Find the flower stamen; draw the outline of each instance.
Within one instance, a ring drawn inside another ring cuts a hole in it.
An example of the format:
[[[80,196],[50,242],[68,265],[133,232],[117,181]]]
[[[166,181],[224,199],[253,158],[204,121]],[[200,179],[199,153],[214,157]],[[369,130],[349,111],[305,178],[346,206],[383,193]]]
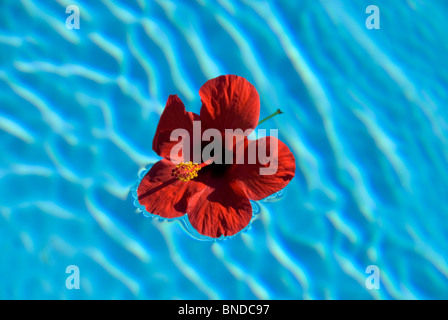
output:
[[[186,163],[182,162],[175,167],[172,171],[171,176],[185,182],[189,181],[197,177],[198,175],[198,171],[207,164],[204,164],[206,163],[200,164],[194,163],[190,161]]]

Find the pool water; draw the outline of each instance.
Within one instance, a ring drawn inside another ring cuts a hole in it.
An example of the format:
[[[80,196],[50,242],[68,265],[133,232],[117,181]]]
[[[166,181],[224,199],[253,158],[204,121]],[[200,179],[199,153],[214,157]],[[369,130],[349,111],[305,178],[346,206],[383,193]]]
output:
[[[376,1],[372,0],[301,0],[297,1],[111,0],[78,1],[64,0],[1,0],[0,13],[0,299],[448,299],[448,38],[445,28],[448,6],[445,0]],[[262,119],[280,108],[284,113],[265,122],[258,128],[279,130],[279,139],[287,144],[296,157],[296,176],[280,194],[253,204],[255,213],[251,227],[226,241],[201,241],[192,235],[183,220],[167,221],[146,217],[136,209],[131,191],[145,167],[160,160],[152,150],[152,137],[169,94],[178,94],[189,111],[199,112],[201,102],[197,91],[207,80],[223,74],[243,75],[260,93]],[[80,11],[80,29],[66,28],[66,6],[77,5]],[[380,10],[380,29],[366,29],[368,5],[377,5]],[[66,267],[78,266],[80,289],[68,289]],[[378,289],[368,287],[366,268],[372,265],[379,267]]]

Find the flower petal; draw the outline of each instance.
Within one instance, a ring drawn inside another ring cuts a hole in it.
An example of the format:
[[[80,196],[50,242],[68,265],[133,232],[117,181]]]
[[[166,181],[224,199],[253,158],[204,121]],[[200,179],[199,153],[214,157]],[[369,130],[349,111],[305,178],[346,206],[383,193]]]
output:
[[[281,190],[288,184],[295,175],[295,157],[286,145],[275,137],[265,137],[257,140],[247,140],[245,151],[245,159],[244,164],[238,164],[233,167],[232,174],[240,188],[244,191],[248,198],[252,200],[260,200],[265,198],[272,194]],[[270,155],[271,151],[278,154],[277,158],[278,162],[276,167],[272,167],[272,174],[264,175],[260,174],[260,169],[266,170],[272,164],[268,163],[267,157],[260,159],[260,148],[262,155]],[[249,164],[247,157],[247,153],[255,149],[253,144],[256,144],[257,155],[255,164]],[[277,152],[275,152],[275,142],[277,142]]]
[[[230,184],[224,184],[219,186],[208,186],[203,190],[193,195],[189,203],[188,210],[188,218],[191,224],[200,234],[218,239],[221,235],[228,236],[236,234],[248,225],[252,216],[252,208],[250,202],[244,194],[238,188]]]
[[[172,177],[170,172],[176,165],[165,159],[156,163],[142,179],[137,189],[138,200],[141,205],[144,206],[147,212],[166,218],[176,218],[184,215],[187,211],[188,201],[192,195],[204,189],[205,186],[192,180],[193,181],[184,182]]]
[[[227,129],[241,129],[244,131],[247,129],[255,129],[258,123],[260,110],[260,102],[258,93],[252,84],[248,82],[245,78],[233,75],[225,75],[207,81],[200,89],[199,94],[203,103],[200,113],[203,128],[214,128],[223,132]]]
[[[186,129],[192,138],[193,134],[193,121],[199,120],[199,115],[191,112],[186,112],[184,104],[177,95],[170,95],[168,99],[164,110],[160,118],[153,141],[153,149],[158,155],[167,159],[170,159],[170,154],[171,150],[179,141],[170,141],[170,137],[173,130],[178,129]]]

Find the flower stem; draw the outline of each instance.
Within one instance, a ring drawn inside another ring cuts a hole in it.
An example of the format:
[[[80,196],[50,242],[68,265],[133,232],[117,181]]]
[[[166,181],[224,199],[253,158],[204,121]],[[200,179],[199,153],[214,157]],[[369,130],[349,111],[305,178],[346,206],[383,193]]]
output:
[[[275,116],[275,115],[285,113],[283,112],[279,109],[277,109],[277,111],[271,115],[261,120],[258,124],[259,125],[269,119]]]

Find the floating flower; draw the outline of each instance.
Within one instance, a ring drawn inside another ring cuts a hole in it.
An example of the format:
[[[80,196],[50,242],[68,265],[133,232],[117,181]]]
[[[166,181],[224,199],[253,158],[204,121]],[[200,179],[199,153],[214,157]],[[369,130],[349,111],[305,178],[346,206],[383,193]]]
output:
[[[157,127],[153,142],[153,150],[163,159],[153,165],[142,179],[137,189],[138,202],[149,212],[164,218],[177,218],[187,213],[189,222],[200,234],[214,238],[236,234],[248,225],[252,216],[251,200],[261,200],[284,188],[295,175],[295,159],[288,147],[274,136],[266,137],[255,140],[249,140],[246,134],[236,134],[236,143],[232,137],[231,144],[225,144],[222,148],[222,153],[231,159],[230,163],[217,158],[218,152],[212,152],[204,158],[204,152],[207,147],[202,140],[198,141],[190,139],[183,145],[192,149],[191,155],[183,149],[179,150],[181,162],[172,160],[172,152],[179,144],[178,140],[172,139],[172,133],[177,129],[182,129],[190,136],[194,136],[194,125],[200,121],[201,135],[209,129],[214,129],[224,137],[227,130],[241,131],[252,130],[258,125],[260,106],[259,96],[255,88],[244,78],[232,75],[226,75],[209,80],[201,88],[199,92],[202,102],[200,115],[186,111],[183,102],[175,95],[170,95]],[[270,174],[261,174],[263,169],[268,169],[271,164],[267,163],[266,156],[249,159],[254,152],[264,155],[271,154],[270,160],[275,164],[275,170]],[[198,150],[200,161],[194,162],[198,157]]]

